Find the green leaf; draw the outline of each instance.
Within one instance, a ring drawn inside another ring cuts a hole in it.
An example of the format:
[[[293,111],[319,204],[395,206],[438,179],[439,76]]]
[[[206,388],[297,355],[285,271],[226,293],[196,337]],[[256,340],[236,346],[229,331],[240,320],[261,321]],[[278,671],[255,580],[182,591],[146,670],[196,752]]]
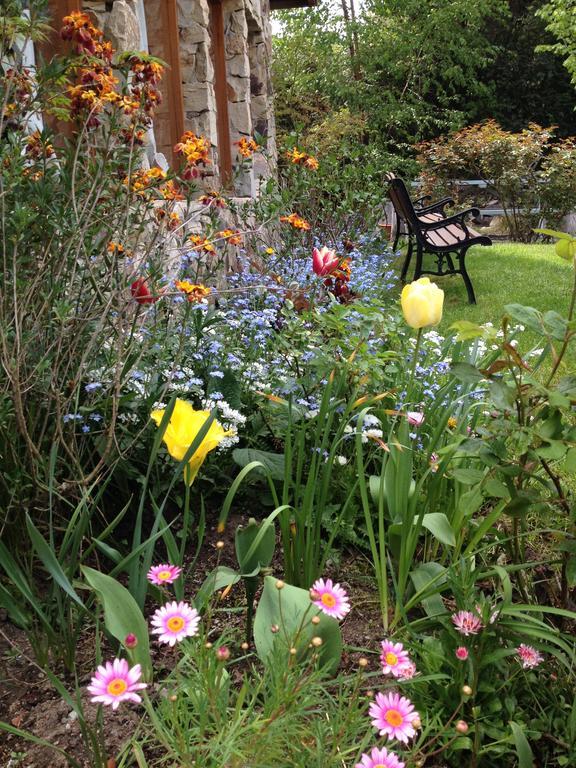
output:
[[[253,462],[259,462],[263,467],[255,467],[255,472],[260,475],[265,475],[265,470],[267,470],[271,478],[277,480],[284,480],[285,465],[284,454],[280,454],[248,448],[243,449],[235,449],[232,454],[233,459],[239,466],[244,467]]]
[[[507,304],[504,308],[507,313],[511,318],[542,335],[543,335],[543,321],[542,314],[535,308],[518,304]]]
[[[563,317],[555,311],[547,311],[543,317],[544,326],[547,332],[554,338],[558,340],[563,341],[566,335],[568,322],[566,318]]]
[[[254,572],[258,572],[260,568],[269,566],[273,558],[276,542],[275,525],[265,520],[258,524],[255,519],[250,518],[247,526],[238,526],[235,536],[235,546],[237,559],[243,575]]]
[[[84,604],[73,588],[51,548],[44,539],[27,514],[26,517],[26,525],[31,542],[33,547],[49,574],[54,580],[68,595],[75,602],[84,609]]]
[[[573,240],[572,236],[564,232],[558,231],[542,228],[534,228],[533,232],[560,239]]]
[[[448,613],[440,593],[441,587],[446,581],[446,568],[438,563],[431,562],[421,564],[417,568],[410,572],[410,578],[416,592],[417,603],[421,602],[424,609],[428,616],[436,616]]]
[[[490,496],[497,498],[509,498],[510,494],[508,489],[506,485],[499,480],[495,478],[489,478],[486,482],[484,486],[486,493]]]
[[[513,721],[510,722],[518,758],[518,768],[533,768],[533,754],[529,743],[521,726]]]
[[[141,665],[144,679],[148,681],[152,679],[152,665],[150,656],[148,626],[137,603],[129,591],[115,579],[89,567],[83,566],[81,570],[88,583],[96,592],[103,606],[106,630],[122,644],[128,634],[134,634],[138,640],[135,648],[129,650],[129,654],[132,661]]]
[[[486,328],[467,320],[459,320],[450,325],[450,330],[456,331],[456,341],[466,341],[478,338],[489,338],[495,334],[495,329]]]
[[[298,650],[298,658],[303,658],[310,652],[309,645],[312,637],[319,636],[323,641],[318,650],[321,665],[329,672],[335,672],[340,662],[342,651],[342,639],[340,627],[336,620],[325,615],[312,604],[309,591],[287,584],[279,591],[276,586],[276,578],[267,575],[264,581],[264,589],[256,613],[254,624],[254,637],[257,653],[261,660],[266,663],[273,663],[278,653],[285,653],[288,659],[289,649],[294,645]],[[321,621],[315,625],[310,622],[316,614]],[[277,632],[271,631],[274,626],[279,628]]]
[[[422,519],[422,526],[429,530],[436,539],[446,546],[455,546],[456,542],[454,533],[447,516],[443,513],[426,513]],[[416,516],[414,523],[419,519]]]
[[[543,459],[551,461],[560,460],[564,458],[567,448],[566,444],[562,441],[558,440],[550,441],[546,444],[536,449],[536,454]]]
[[[226,566],[219,566],[207,575],[203,583],[198,591],[194,600],[195,605],[198,610],[203,609],[213,593],[219,590],[237,583],[241,580],[241,575],[236,571]]]
[[[461,483],[468,485],[475,485],[479,483],[483,480],[486,471],[473,468],[457,468],[451,472],[454,479]]]
[[[569,449],[566,455],[565,465],[565,469],[566,473],[571,474],[576,474],[576,447]]]
[[[463,362],[460,362],[451,364],[451,372],[454,376],[456,378],[464,383],[475,384],[486,379],[485,375],[482,373],[474,366],[469,363]]]

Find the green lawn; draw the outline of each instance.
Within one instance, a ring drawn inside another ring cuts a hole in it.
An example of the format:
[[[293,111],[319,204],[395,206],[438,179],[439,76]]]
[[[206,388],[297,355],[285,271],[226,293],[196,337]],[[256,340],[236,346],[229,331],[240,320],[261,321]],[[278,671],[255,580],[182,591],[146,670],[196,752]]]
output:
[[[464,319],[477,323],[491,322],[498,327],[506,304],[517,303],[532,306],[541,311],[554,310],[565,316],[568,310],[573,280],[573,266],[554,254],[554,245],[509,243],[497,243],[490,247],[471,248],[465,261],[476,293],[477,305],[469,305],[462,279],[458,275],[441,278],[430,277],[445,291],[444,316],[438,331],[446,333],[450,325],[457,320]],[[573,368],[576,363],[576,344],[572,343],[567,364]],[[529,334],[529,343],[540,343],[535,335]],[[409,274],[409,280],[413,273],[414,259]],[[433,266],[434,262],[426,262],[430,257],[425,255],[425,262]]]

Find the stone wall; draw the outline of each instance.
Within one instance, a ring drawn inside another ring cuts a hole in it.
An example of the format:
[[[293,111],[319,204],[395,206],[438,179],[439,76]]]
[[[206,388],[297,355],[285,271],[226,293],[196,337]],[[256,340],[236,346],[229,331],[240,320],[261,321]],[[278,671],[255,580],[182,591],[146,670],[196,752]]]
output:
[[[233,162],[237,161],[235,143],[242,137],[251,137],[255,132],[267,138],[267,153],[274,158],[276,150],[270,67],[271,55],[271,28],[269,16],[269,0],[223,0],[223,8],[227,81],[226,85]],[[206,188],[220,185],[215,72],[213,63],[210,24],[210,8],[208,0],[177,0],[178,27],[185,130],[208,136],[212,145],[212,162],[205,183]],[[148,49],[154,54],[161,24],[159,11],[161,0],[114,0],[112,6],[105,0],[83,0],[84,9],[93,12],[99,24],[118,51]],[[259,179],[270,174],[271,166],[258,152],[251,163],[244,163],[242,172],[235,173],[234,192],[239,197],[251,197],[258,193]],[[156,122],[170,120],[170,114],[160,109]]]

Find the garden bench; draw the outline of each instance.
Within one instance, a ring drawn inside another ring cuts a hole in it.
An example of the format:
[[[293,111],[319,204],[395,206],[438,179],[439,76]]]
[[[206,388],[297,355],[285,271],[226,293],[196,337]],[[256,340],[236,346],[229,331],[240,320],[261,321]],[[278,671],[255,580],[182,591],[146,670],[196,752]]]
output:
[[[415,281],[424,274],[439,276],[450,274],[461,274],[466,287],[469,303],[476,304],[473,287],[465,265],[465,259],[468,249],[475,245],[487,246],[492,244],[491,239],[476,232],[467,225],[466,220],[467,215],[479,216],[479,208],[470,208],[451,216],[445,216],[443,210],[449,199],[436,202],[437,210],[431,211],[427,208],[415,208],[410,198],[405,184],[402,179],[394,177],[389,179],[389,194],[397,217],[404,222],[409,232],[408,247],[400,278],[405,281],[412,256],[415,242],[416,244],[416,264],[414,276]],[[426,252],[436,257],[437,267],[435,271],[423,269],[423,256]],[[455,267],[452,255],[458,259],[458,268]]]
[[[444,208],[454,204],[454,199],[447,197],[443,198],[433,203],[428,202],[432,200],[432,196],[427,194],[411,201],[419,216],[426,221],[435,221],[445,217]],[[401,236],[406,236],[410,238],[410,231],[408,226],[403,226],[404,221],[399,215],[395,208],[395,220],[393,230],[395,234],[394,242],[392,248],[396,251]],[[384,178],[389,182],[396,177],[394,173],[388,171]]]

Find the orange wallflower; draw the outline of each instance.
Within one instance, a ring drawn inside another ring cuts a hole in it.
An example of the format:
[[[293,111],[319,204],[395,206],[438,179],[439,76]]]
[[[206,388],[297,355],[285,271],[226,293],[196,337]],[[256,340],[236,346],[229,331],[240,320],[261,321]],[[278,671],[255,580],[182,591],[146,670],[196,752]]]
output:
[[[238,153],[244,158],[250,158],[255,152],[259,151],[260,148],[256,141],[252,138],[247,138],[243,137],[238,141],[234,143],[238,146]]]
[[[293,213],[287,216],[281,216],[279,221],[288,223],[296,229],[304,230],[305,231],[310,230],[311,226],[307,221],[295,213]]]
[[[172,180],[168,180],[165,184],[160,187],[159,191],[161,195],[165,200],[180,201],[184,200],[185,198],[180,191],[176,183]]]
[[[149,191],[151,187],[157,186],[158,183],[166,179],[166,173],[160,168],[155,166],[147,170],[138,170],[134,172],[130,178],[126,177],[123,182],[124,186],[128,186],[138,195],[143,196]]]
[[[199,198],[199,202],[207,206],[213,206],[219,208],[225,208],[227,204],[224,198],[220,196],[218,192],[214,191],[208,191]]]
[[[217,252],[215,248],[211,241],[200,235],[194,234],[190,235],[189,239],[192,244],[193,250],[197,250],[198,252],[213,253]]]
[[[114,242],[115,241],[110,241],[107,246],[107,251],[110,253],[115,254],[120,256],[125,254],[125,250],[124,246],[120,243]]]
[[[285,154],[286,158],[294,165],[302,165],[311,170],[317,170],[319,166],[318,160],[305,152],[300,150],[296,146],[292,150],[288,150]]]
[[[48,142],[43,141],[40,131],[36,130],[26,138],[26,147],[25,149],[26,155],[34,159],[38,159],[42,157],[50,157],[55,154],[53,146]]]
[[[216,238],[221,238],[225,239],[231,245],[242,245],[242,237],[240,232],[229,229],[225,229],[216,233]]]
[[[196,302],[201,301],[207,297],[211,293],[211,289],[201,284],[194,284],[186,280],[181,281],[176,281],[175,284],[176,288],[186,294],[188,302]]]
[[[157,208],[155,211],[155,215],[159,222],[166,224],[167,228],[171,231],[177,228],[182,222],[180,216],[175,212],[170,212],[170,213],[163,208]]]
[[[174,150],[177,154],[183,156],[185,164],[182,174],[183,178],[190,180],[202,175],[198,167],[207,165],[211,162],[209,158],[210,144],[209,140],[205,137],[197,135],[189,130],[182,136],[180,141],[175,145]]]

